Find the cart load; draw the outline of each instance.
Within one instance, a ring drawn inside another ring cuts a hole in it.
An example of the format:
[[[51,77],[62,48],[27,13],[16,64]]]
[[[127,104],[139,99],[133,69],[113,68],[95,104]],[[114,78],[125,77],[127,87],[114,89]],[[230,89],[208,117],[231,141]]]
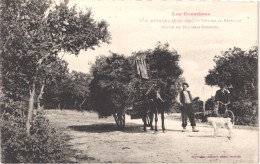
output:
[[[132,119],[142,118],[142,112],[147,110],[148,105],[146,93],[155,89],[151,86],[156,86],[162,88],[168,85],[168,81],[176,79],[181,75],[182,71],[178,64],[179,56],[176,50],[169,50],[169,44],[162,44],[158,42],[154,50],[140,51],[127,58],[125,56],[114,53],[110,56],[100,56],[96,61],[92,68],[93,76],[90,87],[90,91],[93,110],[98,113],[99,117],[107,117],[113,115],[116,123],[120,127],[125,127],[125,114],[129,114]]]

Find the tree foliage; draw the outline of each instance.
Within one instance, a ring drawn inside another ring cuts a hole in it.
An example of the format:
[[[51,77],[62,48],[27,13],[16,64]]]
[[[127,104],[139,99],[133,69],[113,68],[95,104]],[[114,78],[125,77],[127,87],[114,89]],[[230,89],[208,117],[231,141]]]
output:
[[[113,52],[109,57],[102,56],[97,59],[95,63],[92,68],[93,78],[90,87],[93,110],[97,111],[100,117],[104,117],[109,116],[114,113],[122,110],[129,104],[130,98],[129,93],[127,89],[129,83],[133,76],[133,70],[131,65],[128,59],[127,59],[122,55],[117,54]]]
[[[42,108],[43,102],[42,103],[43,97],[43,95],[46,89],[47,88],[51,87],[53,85],[58,86],[61,80],[68,74],[68,70],[67,65],[69,64],[65,61],[60,59],[56,59],[50,64],[40,68],[39,71],[40,76],[39,76],[37,81],[36,84],[37,107],[38,109]]]
[[[178,78],[183,72],[179,65],[178,64],[180,57],[176,50],[169,50],[169,44],[162,44],[159,42],[158,42],[155,48],[147,57],[149,61],[150,68],[151,74],[151,78],[154,79],[158,79],[162,82],[161,83],[165,84],[168,82],[175,82]]]
[[[36,77],[42,78],[41,71],[42,67],[47,67],[57,59],[58,52],[63,51],[72,53],[77,55],[82,48],[86,50],[89,48],[93,49],[95,45],[98,45],[102,42],[109,42],[110,36],[107,30],[107,23],[103,21],[99,22],[94,21],[91,17],[91,10],[85,11],[76,12],[76,6],[69,8],[63,3],[52,8],[51,9],[52,1],[42,1],[38,0],[32,1],[2,1],[3,7],[1,11],[1,36],[3,45],[1,53],[3,68],[3,75],[4,91],[10,95],[10,97],[19,99],[22,96],[26,95],[28,89],[28,85],[35,81],[32,79]]]
[[[90,75],[90,74],[80,72],[72,71],[62,82],[60,86],[60,93],[61,91],[60,100],[61,98],[60,104],[60,108],[74,109],[85,108],[83,109],[89,108],[89,101],[90,93],[89,86],[92,79],[92,78]]]
[[[248,51],[245,51],[239,48],[235,47],[226,51],[222,52],[222,54],[218,56],[215,56],[214,60],[216,65],[213,69],[209,70],[208,74],[205,78],[206,84],[213,86],[214,85],[218,85],[222,82],[228,86],[232,87],[232,96],[235,100],[241,97],[252,97],[257,98],[258,82],[258,70],[257,72],[258,64],[258,48],[259,47],[255,46]]]
[[[16,101],[21,100],[26,100],[29,102],[28,115],[28,133],[29,131],[29,123],[32,119],[32,112],[35,95],[37,88],[36,84],[41,76],[41,72],[42,68],[46,69],[50,65],[58,59],[58,53],[62,51],[78,55],[81,50],[93,49],[96,46],[100,45],[101,42],[109,43],[110,35],[107,30],[108,24],[104,21],[96,22],[93,18],[90,10],[84,11],[86,12],[76,10],[76,6],[69,8],[66,3],[61,3],[53,7],[52,1],[48,0],[31,0],[25,1],[15,0],[13,1],[5,0],[0,2],[3,7],[1,9],[1,37],[3,46],[1,48],[1,53],[3,69],[2,71],[3,81],[3,90],[5,94]]]

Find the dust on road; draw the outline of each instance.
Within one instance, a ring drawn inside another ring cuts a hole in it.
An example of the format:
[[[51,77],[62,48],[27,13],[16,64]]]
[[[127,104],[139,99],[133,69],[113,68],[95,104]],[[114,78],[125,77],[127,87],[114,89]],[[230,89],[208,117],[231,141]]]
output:
[[[71,138],[68,141],[72,148],[76,153],[75,157],[71,160],[83,163],[88,162],[94,162],[133,163],[160,163],[164,162],[169,163],[189,162],[190,163],[201,162],[206,163],[210,162],[217,163],[221,162],[230,163],[258,163],[258,129],[239,129],[235,128],[233,131],[233,136],[231,140],[227,139],[228,130],[224,129],[220,129],[217,137],[213,138],[213,128],[205,123],[198,123],[197,127],[201,131],[197,133],[191,132],[191,127],[188,127],[189,132],[182,132],[181,122],[178,115],[166,115],[165,126],[166,124],[166,133],[162,133],[160,125],[161,120],[159,118],[159,131],[155,133],[149,130],[146,132],[142,132],[142,123],[141,119],[137,119],[131,120],[129,116],[126,116],[126,128],[120,131],[115,124],[113,117],[109,117],[105,119],[99,119],[96,113],[74,111],[70,110],[46,110],[46,115],[55,126],[63,129],[66,134]]]

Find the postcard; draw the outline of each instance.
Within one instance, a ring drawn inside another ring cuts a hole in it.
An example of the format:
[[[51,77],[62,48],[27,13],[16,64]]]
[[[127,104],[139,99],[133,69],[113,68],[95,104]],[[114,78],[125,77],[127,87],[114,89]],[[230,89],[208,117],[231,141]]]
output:
[[[21,96],[26,103],[31,103],[34,113],[44,108],[45,115],[53,126],[63,131],[67,137],[65,142],[73,152],[66,162],[94,163],[259,163],[258,150],[258,54],[258,2],[250,1],[166,1],[76,0],[64,1],[55,1],[54,5],[65,5],[70,13],[77,12],[77,21],[73,22],[69,14],[64,16],[62,27],[57,23],[67,11],[61,7],[46,9],[47,16],[41,20],[49,20],[59,9],[57,20],[51,19],[45,24],[54,23],[47,28],[57,28],[59,32],[53,30],[52,38],[47,42],[41,41],[30,51],[30,46],[19,49],[13,47],[8,51],[8,43],[2,53],[6,52],[4,59],[8,64],[8,52],[22,52],[30,53],[43,45],[51,47],[43,51],[47,53],[51,49],[51,53],[57,56],[47,56],[31,60],[39,60],[30,71],[22,64],[15,70],[3,63],[3,88],[5,95],[14,91],[7,88],[14,87],[9,79],[17,80],[19,76],[13,77],[10,72],[20,72],[21,78],[28,82],[17,81],[18,87],[27,88],[16,94],[22,94],[24,90],[27,96]],[[27,158],[20,153],[16,162],[57,162],[63,161],[54,159],[55,154],[48,160],[41,156]],[[9,159],[6,140],[2,140],[2,162],[15,162]],[[32,135],[35,124],[33,120],[28,131]],[[7,109],[2,115],[2,119],[9,117]],[[30,64],[26,57],[19,57]],[[36,45],[38,37],[31,43]],[[34,74],[32,82],[28,77]],[[33,30],[26,25],[27,30]],[[23,115],[28,115],[26,109]],[[23,75],[32,71],[28,76]],[[86,17],[85,13],[92,13]],[[74,32],[74,28],[81,29]],[[60,45],[60,49],[53,48]],[[34,35],[33,31],[29,35]]]

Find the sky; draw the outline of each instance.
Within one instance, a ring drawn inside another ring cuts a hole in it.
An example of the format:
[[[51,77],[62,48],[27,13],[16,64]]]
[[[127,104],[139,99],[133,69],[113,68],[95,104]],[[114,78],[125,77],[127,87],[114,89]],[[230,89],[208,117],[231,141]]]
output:
[[[189,89],[194,97],[200,97],[201,100],[206,100],[210,97],[215,95],[215,91],[219,88],[205,85],[205,77],[210,69],[213,69],[215,64],[213,60],[215,55],[219,55],[230,48],[237,47],[247,50],[258,43],[258,6],[257,2],[219,2],[167,1],[101,1],[71,0],[69,5],[77,4],[78,8],[84,10],[87,8],[91,8],[93,14],[93,18],[98,21],[103,20],[107,21],[109,25],[108,29],[111,34],[111,44],[102,44],[94,50],[81,51],[78,57],[66,54],[63,58],[68,62],[70,71],[74,70],[88,73],[92,63],[94,63],[97,56],[102,55],[110,55],[109,51],[129,56],[134,52],[142,50],[153,49],[158,41],[162,43],[169,43],[171,49],[175,49],[181,56],[179,63],[184,72],[182,75],[190,85]],[[205,15],[197,15],[202,12]]]

